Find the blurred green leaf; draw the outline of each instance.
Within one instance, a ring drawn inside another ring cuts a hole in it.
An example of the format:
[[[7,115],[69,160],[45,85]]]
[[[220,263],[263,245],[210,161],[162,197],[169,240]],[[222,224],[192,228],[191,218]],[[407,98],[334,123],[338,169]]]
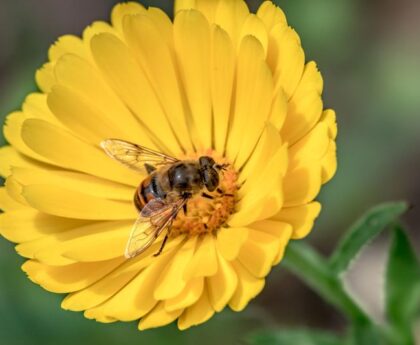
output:
[[[326,345],[342,345],[344,340],[331,333],[317,331],[304,329],[298,329],[296,330],[269,330],[256,332],[247,337],[246,342],[252,345]]]
[[[407,236],[400,226],[396,226],[394,233],[394,237],[391,245],[386,276],[386,314],[391,325],[391,330],[392,334],[395,339],[395,344],[414,344],[411,327],[412,329],[413,318],[418,310],[420,301],[420,265]]]
[[[408,207],[407,203],[403,202],[393,202],[379,205],[371,209],[354,224],[338,245],[335,250],[330,259],[330,266],[333,272],[338,275],[347,269],[353,260],[364,246],[406,211]]]
[[[386,344],[382,334],[381,334],[380,330],[374,323],[370,322],[354,322],[351,326],[349,336],[350,338],[348,342],[349,345],[384,345]]]
[[[364,324],[365,322],[370,323],[364,313],[347,294],[344,290],[341,282],[331,271],[327,261],[311,247],[307,244],[302,242],[292,242],[287,246],[286,255],[282,262],[285,267],[301,279],[309,286],[319,293],[325,300],[339,309],[352,320],[359,323]]]

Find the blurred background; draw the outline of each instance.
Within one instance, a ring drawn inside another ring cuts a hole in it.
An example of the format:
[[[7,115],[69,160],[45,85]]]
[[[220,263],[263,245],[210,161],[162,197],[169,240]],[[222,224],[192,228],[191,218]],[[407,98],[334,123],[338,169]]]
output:
[[[316,61],[323,75],[325,87],[324,95],[325,107],[333,107],[337,112],[339,126],[338,149],[339,169],[337,175],[323,190],[319,198],[323,205],[323,210],[308,241],[325,254],[329,254],[340,236],[358,216],[370,207],[380,202],[403,199],[408,200],[414,207],[404,219],[410,230],[410,236],[419,248],[420,208],[420,84],[420,2],[416,0],[316,0],[278,0],[290,23],[301,36],[307,59]],[[221,312],[204,325],[180,333],[174,325],[160,329],[138,332],[135,323],[100,324],[83,318],[82,314],[60,310],[61,296],[46,292],[29,281],[19,268],[23,260],[16,255],[12,244],[0,238],[0,343],[9,345],[22,344],[131,344],[136,343],[159,344],[191,344],[238,343],[246,332],[264,327],[311,327],[342,332],[346,321],[299,281],[289,274],[279,265],[269,275],[265,289],[242,313]],[[83,28],[95,20],[108,20],[110,10],[117,0],[0,0],[0,123],[10,111],[18,109],[26,94],[36,89],[33,72],[46,60],[48,48],[58,36],[65,34],[81,34]],[[386,259],[387,235],[378,239],[364,252],[347,277],[349,288],[362,302],[365,309],[381,322],[381,277]],[[147,5],[159,6],[171,13],[172,2],[166,0],[142,1]],[[255,10],[261,1],[248,1],[251,8]],[[4,139],[0,136],[0,143],[4,145]]]

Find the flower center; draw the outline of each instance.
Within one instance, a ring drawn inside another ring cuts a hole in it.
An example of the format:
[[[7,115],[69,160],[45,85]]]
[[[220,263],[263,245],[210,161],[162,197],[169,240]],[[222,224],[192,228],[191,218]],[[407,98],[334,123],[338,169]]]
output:
[[[171,238],[181,234],[198,235],[208,233],[215,233],[219,228],[225,224],[231,214],[234,212],[237,188],[237,180],[238,174],[230,164],[224,170],[220,171],[219,176],[220,180],[217,189],[213,192],[208,192],[205,188],[202,192],[206,194],[199,193],[187,201],[187,212],[180,211],[173,224],[171,232]],[[212,151],[208,151],[201,155],[211,156],[219,164],[224,164],[229,163],[223,158],[218,158]],[[198,159],[197,153],[193,155],[189,155],[184,159]]]

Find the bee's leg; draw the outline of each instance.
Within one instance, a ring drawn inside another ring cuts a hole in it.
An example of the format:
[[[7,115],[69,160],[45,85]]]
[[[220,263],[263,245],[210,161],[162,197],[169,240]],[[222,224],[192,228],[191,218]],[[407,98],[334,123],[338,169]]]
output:
[[[156,166],[155,168],[153,165],[146,163],[144,165],[146,170],[149,175],[154,171],[156,170]]]
[[[234,197],[234,195],[229,193],[225,193],[221,188],[217,188],[217,190],[216,190],[221,196]]]
[[[187,204],[186,202],[183,206],[183,211],[185,216],[187,216]]]
[[[158,252],[153,255],[154,256],[156,257],[160,255],[163,250],[167,240],[169,236],[169,233],[167,233]]]
[[[204,191],[201,195],[203,197],[210,199],[214,199],[214,197],[210,195],[205,193]]]

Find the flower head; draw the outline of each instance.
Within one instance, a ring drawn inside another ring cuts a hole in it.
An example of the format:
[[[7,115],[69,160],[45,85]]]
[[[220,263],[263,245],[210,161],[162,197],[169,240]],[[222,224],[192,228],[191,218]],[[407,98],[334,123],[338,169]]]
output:
[[[243,0],[178,0],[173,22],[160,9],[143,7],[133,2],[119,4],[112,10],[111,23],[97,22],[86,28],[82,38],[64,35],[49,49],[49,60],[35,75],[41,92],[28,95],[21,110],[8,116],[3,132],[10,145],[0,149],[0,174],[8,179],[0,191],[0,233],[15,244],[18,253],[28,259],[22,267],[30,279],[50,291],[68,294],[61,304],[64,309],[84,312],[85,316],[103,322],[139,320],[139,329],[162,326],[177,320],[180,330],[199,324],[227,306],[236,311],[242,310],[263,288],[266,275],[280,261],[289,240],[302,238],[308,234],[320,210],[320,204],[314,201],[322,185],[334,175],[336,168],[336,127],[334,110],[324,110],[321,98],[323,82],[314,62],[306,63],[299,37],[288,25],[283,12],[269,1],[263,3],[256,14],[251,14]],[[99,144],[106,138],[117,138],[135,143],[180,159],[197,159],[201,154],[230,165],[220,183],[232,196],[205,200],[199,195],[188,201],[189,212],[176,218],[171,235],[161,255],[153,256],[163,241],[163,234],[144,252],[130,259],[123,257],[131,227],[138,215],[132,199],[137,187],[146,177],[119,164],[105,155]]]

